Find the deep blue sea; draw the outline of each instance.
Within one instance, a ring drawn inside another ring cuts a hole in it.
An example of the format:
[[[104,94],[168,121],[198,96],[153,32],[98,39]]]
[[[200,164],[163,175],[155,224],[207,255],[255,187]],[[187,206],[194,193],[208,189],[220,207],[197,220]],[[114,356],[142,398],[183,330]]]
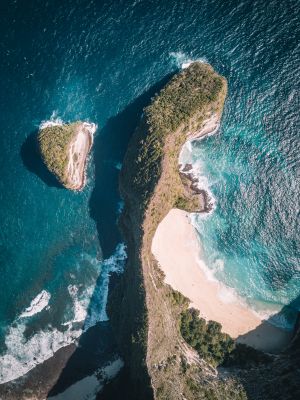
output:
[[[107,319],[105,308],[110,270],[122,271],[126,254],[116,225],[122,204],[118,191],[118,174],[128,142],[143,108],[168,77],[179,69],[184,61],[203,59],[228,79],[229,89],[220,131],[217,135],[193,144],[192,160],[215,200],[215,211],[206,218],[197,217],[195,221],[204,250],[206,264],[218,278],[254,307],[267,315],[285,310],[271,321],[291,328],[294,316],[290,309],[299,310],[300,281],[298,232],[299,228],[299,126],[299,49],[299,0],[252,1],[142,0],[138,1],[54,0],[42,1],[2,0],[0,6],[0,150],[0,383],[15,379],[51,356],[57,349],[76,340],[84,329]],[[88,169],[88,184],[82,192],[74,193],[60,188],[41,163],[36,148],[36,133],[41,122],[56,119],[66,122],[80,119],[96,123],[98,127]],[[103,343],[112,343],[111,335],[104,330]]]

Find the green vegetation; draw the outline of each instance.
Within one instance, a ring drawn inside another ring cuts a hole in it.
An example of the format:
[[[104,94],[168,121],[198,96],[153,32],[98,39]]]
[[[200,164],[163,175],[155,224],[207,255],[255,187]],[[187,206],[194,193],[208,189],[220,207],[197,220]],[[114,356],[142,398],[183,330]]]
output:
[[[232,379],[224,381],[220,380],[217,384],[211,384],[209,388],[208,381],[204,385],[200,383],[196,380],[192,378],[188,378],[186,386],[184,393],[185,398],[196,400],[247,400],[247,396],[243,388],[236,380]]]
[[[78,127],[80,126],[81,122],[77,122],[73,123],[54,126],[50,126],[43,129],[39,132],[38,138],[40,146],[41,154],[44,161],[49,170],[55,175],[62,184],[67,184],[67,178],[66,169],[68,162],[68,147],[71,141],[75,135]]]
[[[174,204],[174,207],[177,208],[185,210],[188,209],[189,203],[189,199],[185,197],[181,196],[179,196],[176,200]]]
[[[182,307],[188,307],[189,303],[189,301],[183,294],[178,291],[172,289],[171,291],[170,289],[170,293],[169,295],[171,299],[172,305],[176,305]]]
[[[214,112],[221,113],[226,93],[226,82],[224,78],[219,75],[207,64],[195,62],[189,68],[174,76],[170,83],[155,96],[152,102],[144,111],[144,118],[147,128],[143,136],[136,145],[138,154],[134,159],[135,161],[134,175],[132,181],[134,188],[143,199],[143,204],[145,207],[149,199],[149,195],[153,190],[161,171],[161,161],[166,138],[171,132],[172,136],[179,129],[189,131],[195,131],[201,127],[202,122]],[[180,139],[170,151],[174,157],[178,157],[177,148],[181,147],[186,139],[186,136],[182,135]]]
[[[217,100],[223,85],[224,80],[221,76],[217,75],[209,65],[200,63],[194,63],[187,69],[176,75],[171,81],[154,99],[151,104],[145,109],[146,117],[151,133],[155,132],[161,135],[176,131],[178,127],[184,124],[186,125],[190,123],[190,118],[200,113],[197,118],[204,118],[203,112],[208,104],[211,104]]]
[[[199,356],[215,366],[222,364],[228,354],[232,352],[235,346],[233,341],[229,335],[221,332],[221,324],[214,321],[209,321],[207,324],[204,319],[199,317],[199,311],[194,309],[187,309],[181,313],[180,328],[181,333],[186,342],[194,348],[198,352]]]
[[[214,321],[210,321],[207,323],[203,318],[199,317],[199,311],[191,308],[192,309],[184,309],[180,315],[180,330],[183,337],[189,345],[190,345],[198,352],[199,356],[214,366],[223,365],[221,366],[228,367],[248,368],[251,366],[255,366],[259,364],[265,364],[272,361],[272,357],[264,353],[244,344],[236,344],[229,335],[221,332],[222,325]]]

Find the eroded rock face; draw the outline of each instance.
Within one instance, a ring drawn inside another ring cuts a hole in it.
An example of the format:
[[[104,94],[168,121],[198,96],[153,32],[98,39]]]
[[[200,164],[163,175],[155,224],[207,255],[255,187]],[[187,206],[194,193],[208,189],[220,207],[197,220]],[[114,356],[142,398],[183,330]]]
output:
[[[76,191],[82,190],[86,182],[86,176],[85,174],[87,158],[93,143],[93,136],[97,127],[94,123],[90,123],[78,121],[70,124],[49,124],[41,128],[38,135],[41,154],[46,166],[57,178],[62,185],[68,189]]]

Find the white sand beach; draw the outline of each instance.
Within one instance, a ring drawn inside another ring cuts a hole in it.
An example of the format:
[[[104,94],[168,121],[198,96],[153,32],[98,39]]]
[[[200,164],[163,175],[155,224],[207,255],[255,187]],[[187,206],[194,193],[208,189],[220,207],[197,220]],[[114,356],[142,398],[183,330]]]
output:
[[[188,213],[178,209],[172,209],[159,225],[152,241],[152,251],[165,275],[165,282],[170,285],[173,289],[177,290],[191,300],[191,306],[199,310],[201,316],[207,320],[213,320],[222,324],[222,330],[241,343],[245,343],[255,348],[270,352],[277,352],[283,349],[288,343],[291,337],[291,332],[278,328],[263,320],[235,296],[224,299],[224,290],[229,290],[218,281],[209,279],[204,271],[205,266],[200,259],[201,250],[195,229],[190,223]]]

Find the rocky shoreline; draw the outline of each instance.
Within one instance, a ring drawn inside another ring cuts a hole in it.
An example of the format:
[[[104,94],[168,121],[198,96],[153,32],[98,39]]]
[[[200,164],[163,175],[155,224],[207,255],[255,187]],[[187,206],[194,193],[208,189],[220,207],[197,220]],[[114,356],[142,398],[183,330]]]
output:
[[[199,179],[193,172],[193,165],[189,163],[185,164],[186,165],[179,164],[179,173],[183,183],[186,187],[187,191],[191,191],[194,195],[198,195],[201,200],[198,202],[203,204],[203,208],[197,211],[200,213],[208,213],[212,211],[213,207],[209,194],[206,190],[199,188]]]

